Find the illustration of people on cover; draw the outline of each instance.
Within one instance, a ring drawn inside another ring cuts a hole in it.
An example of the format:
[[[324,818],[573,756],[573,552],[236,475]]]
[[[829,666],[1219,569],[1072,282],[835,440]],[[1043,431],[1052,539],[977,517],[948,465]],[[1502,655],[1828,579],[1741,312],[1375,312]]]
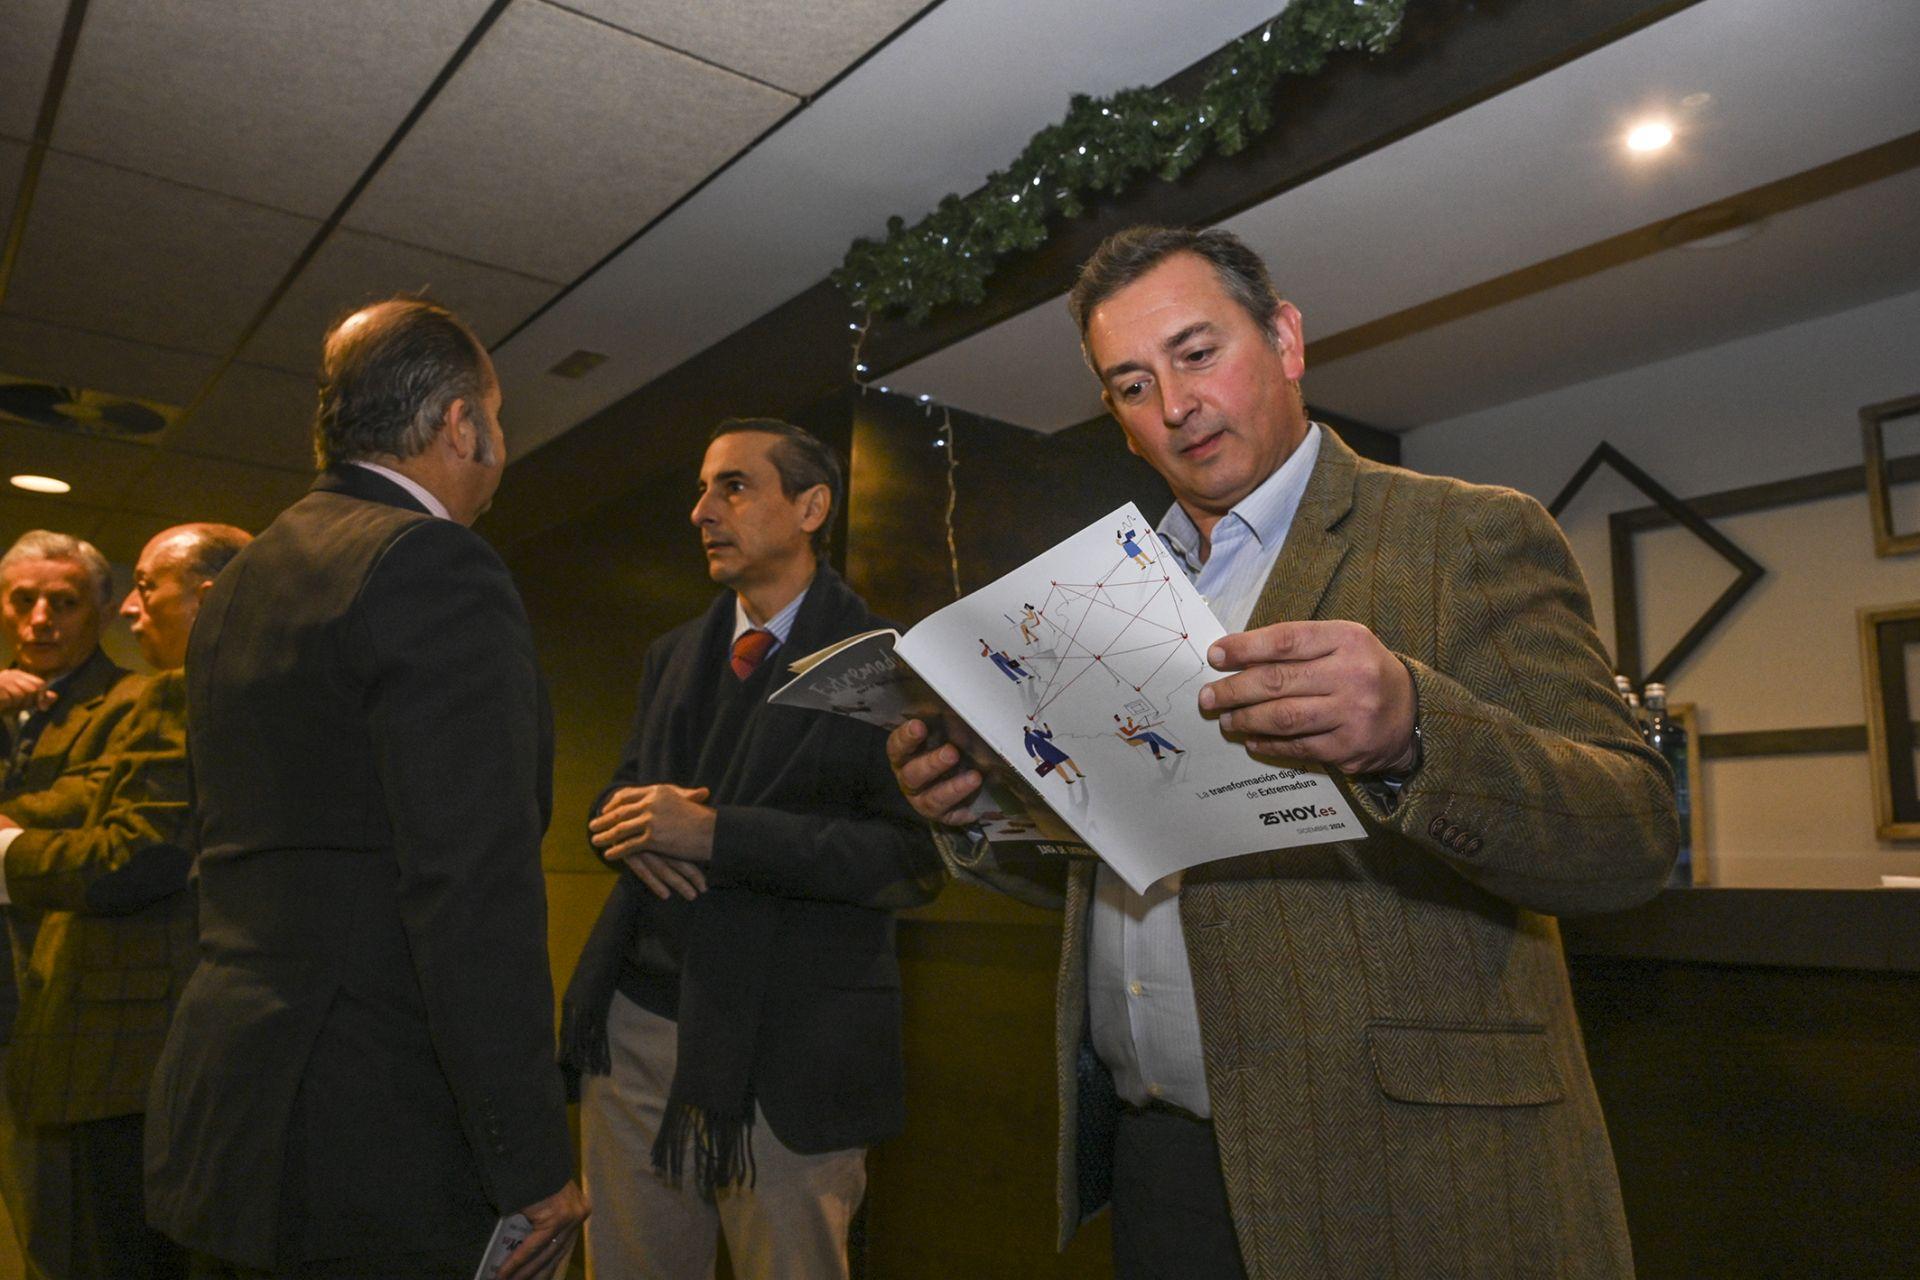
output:
[[[1021,619],[1017,623],[1024,643],[1030,645],[1037,643],[1038,638],[1037,631],[1039,624],[1039,617],[1033,605],[1027,603],[1023,605],[1024,613]]]
[[[1066,775],[1069,768],[1084,780],[1086,776],[1083,769],[1053,743],[1054,733],[1044,722],[1038,729],[1029,723],[1025,731],[1024,743],[1027,754],[1039,761],[1034,771],[1041,778],[1058,768],[1061,776],[1070,787],[1075,779]]]
[[[999,650],[993,650],[984,639],[981,639],[981,655],[990,658],[996,667],[1012,681],[1017,684],[1024,680],[1034,680],[1038,678],[1022,666],[1019,660]]]
[[[1127,526],[1123,531],[1117,531],[1115,540],[1122,548],[1125,553],[1134,560],[1136,564],[1143,568],[1151,565],[1153,561],[1138,544],[1136,530]]]
[[[1163,760],[1165,751],[1181,756],[1186,753],[1163,734],[1153,731],[1161,727],[1162,722],[1155,721],[1136,725],[1131,713],[1123,720],[1117,713],[1113,719],[1119,727],[1117,731],[1119,736],[1131,744],[1144,745],[1150,749],[1154,760]]]

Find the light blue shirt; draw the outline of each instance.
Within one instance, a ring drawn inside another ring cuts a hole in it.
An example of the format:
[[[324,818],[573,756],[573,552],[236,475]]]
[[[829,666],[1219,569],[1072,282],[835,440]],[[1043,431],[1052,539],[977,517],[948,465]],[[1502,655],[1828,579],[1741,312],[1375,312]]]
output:
[[[1089,932],[1088,989],[1093,1047],[1112,1073],[1120,1097],[1140,1106],[1159,1099],[1205,1117],[1210,1115],[1197,1008],[1179,908],[1180,875],[1170,876],[1138,895],[1103,863],[1098,870]],[[1205,564],[1199,560],[1200,535],[1193,521],[1177,503],[1156,530],[1228,632],[1243,630],[1280,553],[1318,456],[1322,429],[1313,424],[1297,449],[1275,472],[1215,524]]]
[[[810,588],[806,588],[760,628],[772,632],[776,641],[775,650],[784,645],[790,634],[802,604]],[[736,640],[747,631],[755,628],[746,611],[743,599],[736,594],[736,622],[731,639]]]

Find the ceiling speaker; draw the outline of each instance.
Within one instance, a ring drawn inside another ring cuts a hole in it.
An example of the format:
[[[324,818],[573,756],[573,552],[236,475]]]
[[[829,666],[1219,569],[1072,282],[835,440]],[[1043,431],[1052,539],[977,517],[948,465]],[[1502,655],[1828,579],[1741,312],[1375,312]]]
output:
[[[0,422],[12,422],[82,434],[151,441],[161,435],[180,413],[177,407],[63,385],[0,376]]]

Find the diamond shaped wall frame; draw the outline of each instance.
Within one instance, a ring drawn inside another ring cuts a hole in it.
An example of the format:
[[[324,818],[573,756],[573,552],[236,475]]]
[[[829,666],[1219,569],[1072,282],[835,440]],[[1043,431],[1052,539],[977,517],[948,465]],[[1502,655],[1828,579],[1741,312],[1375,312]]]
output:
[[[1616,641],[1616,666],[1637,685],[1665,681],[1691,656],[1709,634],[1766,573],[1763,566],[1716,529],[1683,500],[1671,493],[1607,442],[1601,442],[1577,470],[1547,508],[1556,519],[1600,467],[1606,465],[1640,491],[1736,570],[1736,577],[1653,667],[1641,673],[1637,576],[1631,534],[1610,537]]]

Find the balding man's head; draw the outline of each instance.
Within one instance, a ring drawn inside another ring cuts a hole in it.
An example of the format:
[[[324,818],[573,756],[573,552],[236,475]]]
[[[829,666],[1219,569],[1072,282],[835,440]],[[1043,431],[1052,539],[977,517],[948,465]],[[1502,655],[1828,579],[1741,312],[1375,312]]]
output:
[[[317,462],[324,468],[355,460],[408,459],[427,449],[455,401],[464,400],[477,413],[495,380],[491,362],[479,340],[454,314],[432,303],[412,298],[394,298],[360,309],[336,324],[325,339],[314,439]],[[492,441],[484,431],[478,443],[484,464],[492,462]]]
[[[120,610],[148,662],[158,669],[173,669],[184,664],[188,640],[202,600],[215,578],[252,538],[246,531],[224,524],[196,523],[165,529],[148,541],[136,565],[133,588],[124,600]]]

